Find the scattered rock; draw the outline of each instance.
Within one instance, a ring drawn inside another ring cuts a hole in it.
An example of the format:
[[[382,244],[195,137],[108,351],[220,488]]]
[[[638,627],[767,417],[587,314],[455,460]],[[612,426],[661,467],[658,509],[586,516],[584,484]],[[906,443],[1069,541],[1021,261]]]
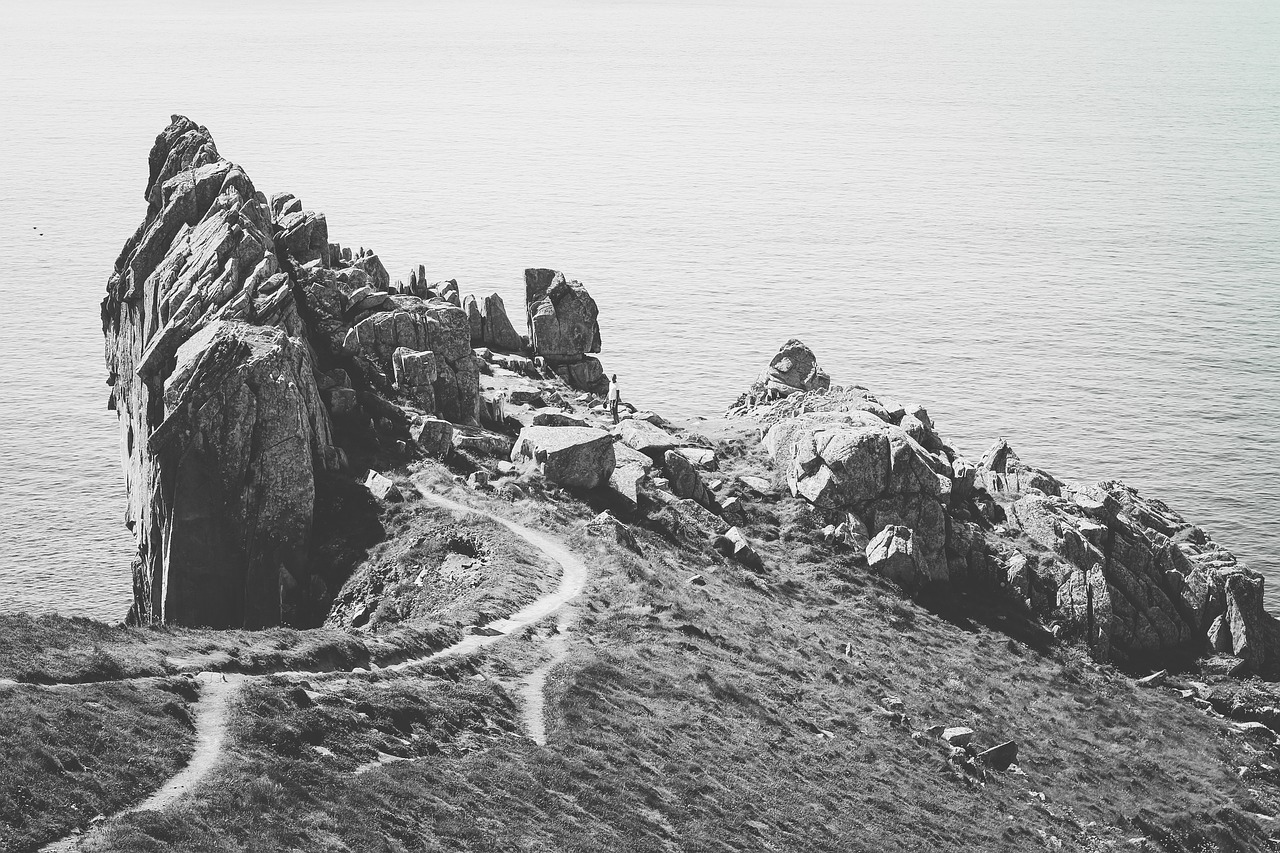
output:
[[[758,571],[763,568],[763,562],[758,553],[744,534],[736,527],[731,527],[724,533],[716,537],[713,542],[713,546],[719,553],[736,561],[749,568]]]
[[[465,427],[454,424],[453,446],[456,451],[471,454],[475,456],[494,458],[510,458],[514,444],[510,437],[501,433],[474,427]]]
[[[403,496],[399,489],[393,481],[376,471],[370,471],[364,484],[373,496],[379,500],[391,502],[398,502],[403,500]]]
[[[1248,661],[1236,656],[1227,654],[1217,654],[1204,659],[1201,663],[1201,670],[1206,676],[1227,677],[1237,677],[1246,674],[1249,669]]]
[[[941,734],[941,738],[953,746],[960,747],[967,746],[973,740],[974,732],[971,728],[963,727],[950,727],[943,730]]]
[[[631,529],[607,511],[599,514],[586,525],[589,533],[611,539],[637,553],[642,553],[639,545]]]
[[[1006,770],[1017,761],[1018,751],[1018,744],[1014,741],[1010,740],[979,753],[977,757],[979,761],[996,770],[1001,771]]]
[[[675,450],[693,465],[701,470],[712,471],[717,470],[717,459],[715,451],[707,448],[695,447],[680,447]]]
[[[770,497],[774,496],[778,493],[770,481],[761,477],[747,475],[738,477],[738,480],[747,488],[761,497]]]
[[[1158,687],[1164,684],[1167,679],[1169,674],[1167,670],[1160,670],[1147,676],[1135,680],[1135,685],[1143,687]]]
[[[739,498],[734,497],[726,500],[720,505],[720,513],[722,518],[728,523],[735,526],[739,526],[746,523],[746,515],[745,506]]]
[[[1249,737],[1264,741],[1271,742],[1276,741],[1276,733],[1268,726],[1260,722],[1252,722],[1236,723],[1236,730]]]
[[[439,419],[427,417],[422,419],[414,424],[410,431],[411,436],[419,449],[426,457],[441,459],[447,456],[453,445],[454,428],[450,422]]]
[[[680,498],[689,498],[710,511],[716,512],[720,507],[692,463],[677,450],[668,450],[664,457],[664,468],[673,494]]]

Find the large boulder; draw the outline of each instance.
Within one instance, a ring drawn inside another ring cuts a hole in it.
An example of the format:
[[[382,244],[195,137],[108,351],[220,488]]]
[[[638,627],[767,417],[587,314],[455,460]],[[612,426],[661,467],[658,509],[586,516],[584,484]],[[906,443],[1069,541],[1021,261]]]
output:
[[[305,325],[295,302],[295,281],[280,265],[280,254],[322,265],[329,244],[319,245],[320,220],[292,222],[292,201],[281,202],[281,223],[273,223],[271,207],[240,168],[221,158],[207,130],[177,115],[152,147],[144,196],[149,204],[144,222],[124,246],[108,284],[102,310],[111,403],[119,418],[128,498],[127,522],[135,537],[133,622],[258,627],[288,622],[311,590],[307,553],[311,545],[317,474],[338,464],[326,408],[317,389]],[[280,224],[284,241],[278,246],[273,236]]]
[[[665,430],[647,421],[631,418],[621,421],[618,430],[621,442],[632,449],[645,454],[656,462],[663,460],[667,451],[682,446],[684,442]]]
[[[630,508],[636,508],[639,504],[641,490],[654,466],[653,460],[647,455],[631,448],[623,443],[619,442],[614,444],[615,458],[615,467],[609,482],[610,488],[623,499]]]
[[[566,486],[589,489],[608,483],[615,467],[614,443],[611,435],[605,431],[592,428],[530,426],[522,430],[511,453],[511,461],[522,467],[536,467],[549,481]]]
[[[449,422],[441,419],[427,417],[416,422],[410,430],[410,434],[419,450],[426,456],[434,458],[445,458],[453,447],[454,426]]]
[[[543,357],[551,364],[567,361],[578,361],[584,354],[600,352],[601,344],[597,305],[581,283],[567,280],[563,274],[555,270],[530,268],[525,270],[527,320],[532,348],[535,355]]]
[[[766,436],[766,445],[785,472],[792,492],[826,511],[853,512],[871,531],[889,526],[905,526],[914,531],[913,545],[924,579],[936,583],[948,580],[946,493],[952,481],[940,471],[950,471],[900,428],[861,410],[849,413],[823,413],[806,415],[775,425]]]
[[[760,376],[759,382],[768,390],[784,396],[806,391],[825,390],[830,387],[830,378],[819,366],[812,350],[802,342],[796,339],[789,339],[771,360],[769,365]]]
[[[402,393],[420,402],[427,411],[436,410],[434,387],[439,375],[438,364],[433,351],[419,352],[403,347],[398,347],[393,353],[393,365],[395,380]]]
[[[668,450],[664,457],[664,470],[670,485],[671,492],[679,498],[688,498],[711,511],[718,511],[719,507],[714,497],[692,462],[676,450]]]

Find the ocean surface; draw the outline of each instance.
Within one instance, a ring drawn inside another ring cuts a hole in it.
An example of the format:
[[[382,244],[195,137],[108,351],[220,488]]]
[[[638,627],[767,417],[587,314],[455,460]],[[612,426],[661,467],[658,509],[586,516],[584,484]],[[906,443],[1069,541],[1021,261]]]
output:
[[[695,2],[219,2],[10,3],[0,37],[0,366],[0,608],[122,618],[128,603],[130,556],[114,414],[108,411],[98,305],[115,256],[143,216],[148,147],[175,112],[209,126],[220,149],[269,194],[286,189],[327,215],[332,240],[377,250],[395,278],[421,262],[434,278],[458,278],[464,292],[501,293],[519,321],[524,267],[549,265],[585,282],[600,305],[606,364],[630,400],[675,415],[713,415],[725,409],[789,336],[810,343],[833,378],[927,406],[943,435],[974,458],[1001,435],[1029,462],[1067,478],[1119,478],[1167,501],[1269,577],[1274,603],[1280,580],[1280,4],[1272,0],[986,0]]]

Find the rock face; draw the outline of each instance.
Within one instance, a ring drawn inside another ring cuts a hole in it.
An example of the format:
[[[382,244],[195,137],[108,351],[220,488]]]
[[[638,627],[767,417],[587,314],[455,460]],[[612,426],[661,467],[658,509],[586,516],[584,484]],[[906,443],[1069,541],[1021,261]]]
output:
[[[239,168],[220,157],[207,130],[177,116],[152,147],[145,192],[148,208],[144,222],[126,243],[110,278],[102,312],[112,404],[118,414],[129,500],[127,520],[137,542],[132,621],[256,627],[284,622],[308,591],[307,560],[314,511],[316,474],[339,464],[290,278],[282,269],[279,252],[324,255],[316,243],[324,222],[289,215],[279,246],[269,204]]]
[[[531,426],[522,430],[511,455],[511,461],[520,466],[536,466],[548,480],[566,486],[588,489],[608,483],[615,467],[615,460],[612,436],[602,430],[591,428]]]
[[[574,388],[599,393],[607,392],[608,382],[599,361],[586,354],[601,352],[601,343],[597,305],[581,282],[567,280],[563,274],[555,270],[530,268],[525,270],[526,308],[531,347],[535,357],[543,359],[547,366]]]

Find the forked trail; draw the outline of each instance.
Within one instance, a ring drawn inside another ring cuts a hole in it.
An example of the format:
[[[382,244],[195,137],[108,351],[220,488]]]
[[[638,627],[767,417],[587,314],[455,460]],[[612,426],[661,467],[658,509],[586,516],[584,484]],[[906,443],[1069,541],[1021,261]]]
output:
[[[488,623],[487,627],[498,633],[468,635],[458,642],[437,652],[383,668],[382,672],[402,672],[444,659],[467,655],[495,643],[556,613],[583,592],[588,575],[587,567],[573,552],[551,537],[497,515],[429,492],[423,487],[423,498],[447,509],[488,517],[535,547],[560,566],[560,582],[554,591],[544,594],[511,616]],[[321,674],[313,671],[273,673],[253,676],[204,672],[196,677],[201,683],[200,695],[191,708],[196,735],[195,747],[186,766],[145,800],[112,816],[163,809],[205,780],[222,756],[228,729],[231,701],[239,686],[248,680],[276,675],[314,677]],[[546,743],[544,685],[549,671],[567,655],[567,645],[564,635],[571,621],[568,613],[563,614],[549,643],[552,659],[535,670],[521,683],[522,719],[530,737],[541,745]],[[68,853],[95,834],[97,830],[81,835],[72,835],[43,847],[40,853]]]

